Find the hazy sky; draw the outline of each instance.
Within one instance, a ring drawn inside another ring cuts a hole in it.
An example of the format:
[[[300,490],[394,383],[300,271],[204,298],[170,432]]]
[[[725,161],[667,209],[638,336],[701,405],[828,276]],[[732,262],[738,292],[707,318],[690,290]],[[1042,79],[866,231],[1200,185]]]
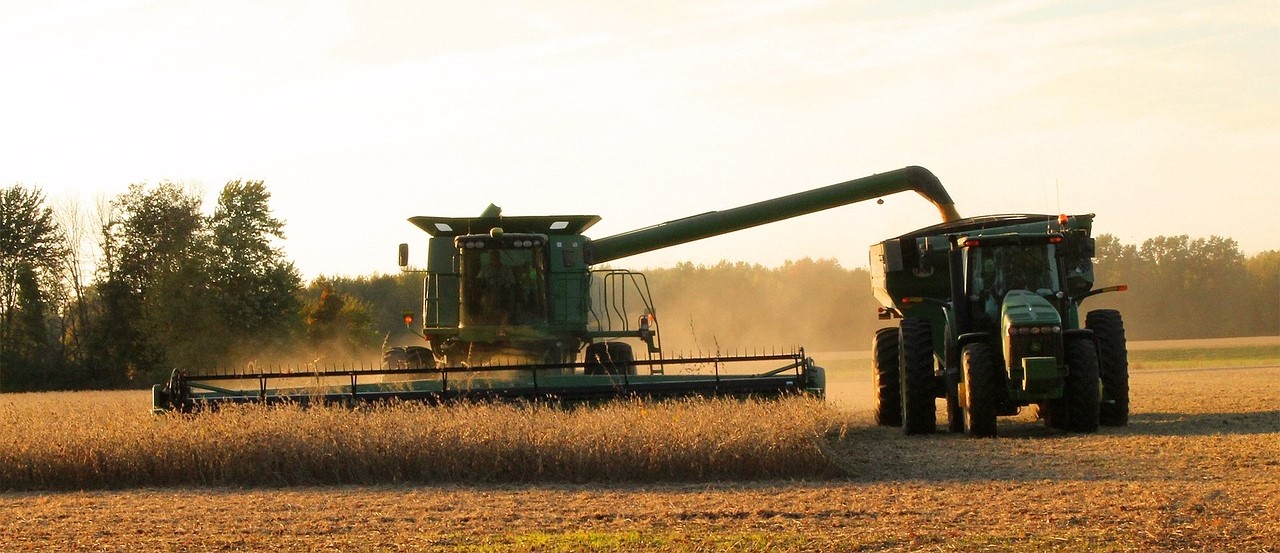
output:
[[[285,250],[306,275],[395,272],[395,244],[408,241],[423,262],[425,236],[404,220],[413,215],[475,216],[491,201],[510,215],[591,213],[605,218],[589,234],[596,238],[696,213],[726,208],[910,165],[925,165],[944,182],[964,215],[1013,212],[1097,212],[1096,230],[1135,244],[1160,233],[1233,236],[1248,254],[1280,247],[1280,7],[1276,0],[1115,2],[595,1],[486,2],[372,1],[4,1],[0,10],[0,184],[38,185],[53,199],[77,197],[85,204],[124,192],[130,182],[182,181],[203,186],[208,209],[226,180],[265,179],[277,215],[287,221]],[[847,267],[865,266],[870,243],[936,222],[936,211],[913,193],[895,196],[614,262],[634,268],[726,259],[775,264],[805,256],[838,258]]]

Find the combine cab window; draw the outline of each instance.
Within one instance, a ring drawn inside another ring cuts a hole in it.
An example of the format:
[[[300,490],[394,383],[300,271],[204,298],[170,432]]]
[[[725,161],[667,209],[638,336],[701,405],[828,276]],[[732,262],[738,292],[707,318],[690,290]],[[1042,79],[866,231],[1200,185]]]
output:
[[[547,315],[545,265],[541,247],[512,249],[484,248],[468,249],[463,252],[463,266],[464,324],[475,325],[517,325],[545,323]]]

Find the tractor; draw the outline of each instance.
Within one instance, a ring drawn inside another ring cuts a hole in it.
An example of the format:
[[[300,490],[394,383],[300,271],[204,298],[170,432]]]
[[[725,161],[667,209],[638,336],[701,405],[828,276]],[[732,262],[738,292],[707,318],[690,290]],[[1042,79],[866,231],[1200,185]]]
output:
[[[945,399],[949,431],[980,437],[997,436],[997,417],[1017,415],[1022,407],[1032,406],[1050,428],[1089,434],[1101,426],[1127,425],[1129,409],[1128,366],[1123,320],[1119,312],[1107,309],[1090,310],[1081,320],[1081,303],[1097,294],[1127,290],[1124,285],[1094,288],[1094,239],[1090,236],[1094,215],[1059,215],[1017,214],[963,218],[921,229],[873,245],[870,252],[872,283],[882,319],[901,319],[898,326],[879,329],[872,340],[873,358],[874,418],[879,425],[901,427],[905,435],[928,434],[937,431],[936,399]]]

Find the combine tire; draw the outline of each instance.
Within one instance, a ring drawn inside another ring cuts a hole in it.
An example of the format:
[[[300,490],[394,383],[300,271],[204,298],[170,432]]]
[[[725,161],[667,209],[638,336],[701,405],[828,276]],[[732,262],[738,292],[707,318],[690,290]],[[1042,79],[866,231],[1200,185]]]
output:
[[[420,346],[409,346],[405,348],[405,356],[404,361],[407,369],[432,369],[436,368],[435,359],[430,349]]]
[[[1099,424],[1099,367],[1097,350],[1092,340],[1083,338],[1067,340],[1064,353],[1069,372],[1064,382],[1063,398],[1052,402],[1050,410],[1052,416],[1049,420],[1051,426],[1058,427],[1071,432],[1092,433],[1097,431]]]
[[[899,360],[902,409],[902,426],[904,434],[910,435],[935,433],[936,429],[936,419],[935,396],[936,384],[934,370],[933,342],[930,324],[927,319],[907,318],[902,320],[899,330]]]
[[[1093,331],[1098,342],[1099,371],[1101,383],[1101,401],[1099,409],[1099,423],[1104,426],[1127,426],[1129,411],[1129,385],[1126,338],[1121,314],[1115,310],[1096,310],[1088,313],[1085,326]]]
[[[631,363],[634,359],[633,351],[630,345],[622,342],[599,342],[588,345],[585,353],[586,363],[585,373],[589,375],[593,374],[600,375],[636,375],[636,366]]]
[[[872,342],[873,360],[872,380],[875,393],[874,416],[876,425],[898,427],[902,425],[902,402],[899,369],[899,328],[890,327],[881,329],[876,332]]]
[[[406,367],[406,348],[397,346],[384,351],[382,363],[384,369],[401,369]]]
[[[963,376],[966,390],[961,402],[963,410],[965,426],[970,436],[977,437],[995,437],[997,433],[997,403],[1000,397],[1001,382],[995,357],[989,345],[982,343],[972,343],[965,346],[961,352]]]

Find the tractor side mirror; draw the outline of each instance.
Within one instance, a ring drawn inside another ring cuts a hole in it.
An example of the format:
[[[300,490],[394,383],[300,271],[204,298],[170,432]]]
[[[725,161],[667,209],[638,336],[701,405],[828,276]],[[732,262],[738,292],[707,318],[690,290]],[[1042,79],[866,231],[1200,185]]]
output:
[[[409,262],[409,247],[407,243],[400,243],[398,250],[398,262],[399,266],[403,268],[408,266]]]

